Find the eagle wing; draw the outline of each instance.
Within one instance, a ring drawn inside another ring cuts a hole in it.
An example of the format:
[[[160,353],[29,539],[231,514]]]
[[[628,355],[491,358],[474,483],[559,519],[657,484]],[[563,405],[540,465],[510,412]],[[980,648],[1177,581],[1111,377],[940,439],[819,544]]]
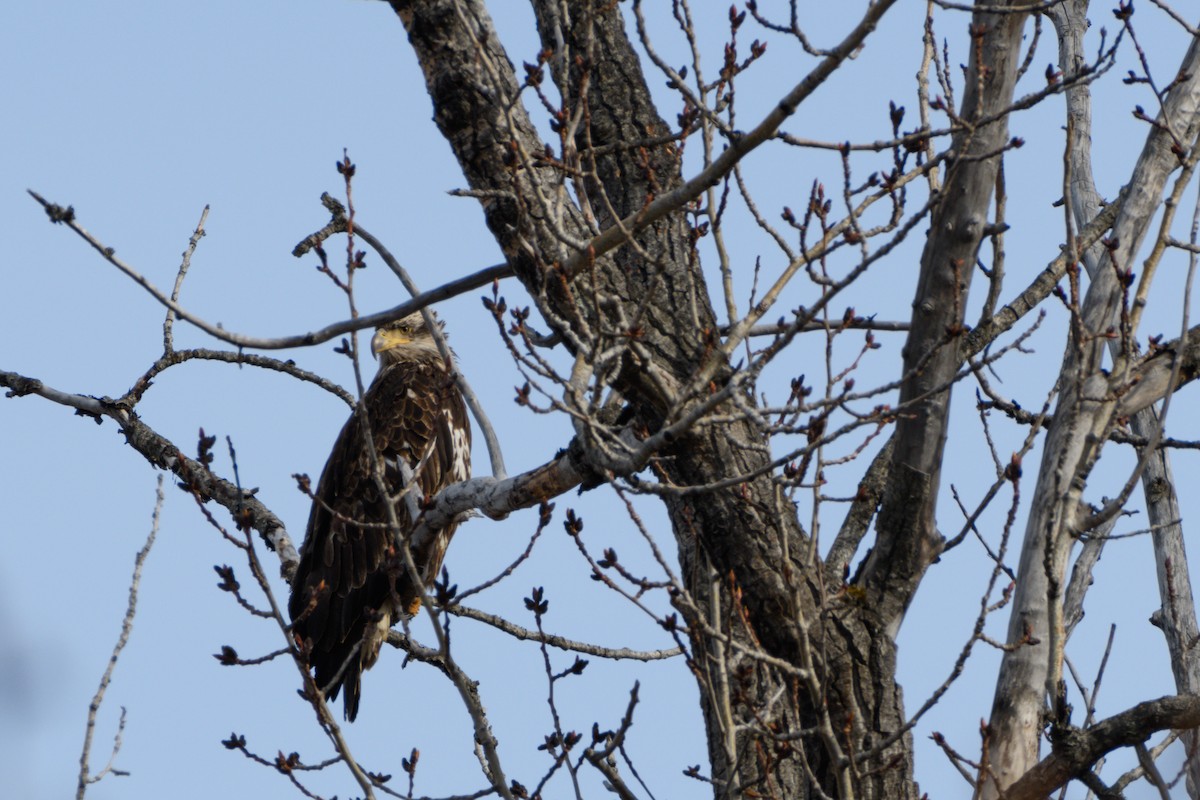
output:
[[[333,700],[345,687],[344,716],[353,722],[359,707],[361,672],[374,663],[396,613],[416,613],[421,597],[395,548],[392,530],[388,526],[388,497],[379,495],[358,414],[352,415],[339,434],[319,482],[288,604],[295,634],[308,648],[316,682]],[[394,498],[405,488],[401,460],[416,478],[419,496],[432,498],[448,485],[470,477],[470,426],[462,398],[440,358],[400,361],[381,371],[362,398],[389,495]],[[456,525],[449,525],[412,555],[425,585],[436,577]],[[413,527],[406,505],[400,500],[395,510],[402,532],[407,535]]]

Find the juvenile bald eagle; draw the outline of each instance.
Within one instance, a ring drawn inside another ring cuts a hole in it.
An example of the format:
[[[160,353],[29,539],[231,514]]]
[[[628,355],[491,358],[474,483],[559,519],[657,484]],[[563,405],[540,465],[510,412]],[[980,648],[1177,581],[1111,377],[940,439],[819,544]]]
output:
[[[415,615],[421,606],[420,594],[409,576],[390,526],[387,506],[390,502],[405,538],[414,526],[402,494],[405,484],[403,462],[417,483],[417,499],[434,497],[447,485],[470,478],[470,427],[464,402],[420,312],[378,328],[370,347],[380,362],[379,371],[362,399],[389,497],[379,495],[364,435],[364,421],[355,413],[342,428],[320,479],[292,587],[289,610],[297,640],[310,648],[309,660],[317,683],[332,701],[344,689],[344,717],[353,722],[359,709],[361,673],[374,664],[392,623],[402,615]],[[433,584],[456,526],[452,523],[423,545],[413,544],[412,557],[426,587]]]

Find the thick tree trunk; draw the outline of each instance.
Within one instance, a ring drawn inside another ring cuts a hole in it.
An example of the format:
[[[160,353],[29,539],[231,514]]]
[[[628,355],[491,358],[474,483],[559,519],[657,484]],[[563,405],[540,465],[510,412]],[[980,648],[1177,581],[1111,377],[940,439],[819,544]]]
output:
[[[571,351],[587,364],[637,321],[636,345],[626,346],[613,382],[646,430],[651,433],[731,379],[732,370],[713,348],[716,322],[682,209],[646,227],[611,257],[599,258],[576,278],[557,271],[590,237],[682,183],[674,145],[618,146],[656,138],[669,130],[655,111],[617,6],[610,3],[535,3],[557,84],[566,92],[562,125],[577,125],[558,155],[584,177],[574,183],[580,206],[569,197],[560,174],[531,160],[545,151],[520,103],[514,73],[480,2],[393,2],[422,64],[438,122],[473,188],[496,193],[483,204],[487,222],[523,283]],[[661,451],[660,476],[680,487],[702,487],[739,474],[759,475],[733,487],[672,495],[666,498],[692,599],[707,612],[689,623],[704,697],[716,796],[747,793],[790,798],[829,795],[888,798],[914,798],[910,736],[899,733],[906,718],[895,676],[895,647],[872,609],[824,596],[819,564],[806,563],[807,542],[793,508],[769,476],[770,451],[751,414],[730,424],[691,427]],[[683,390],[702,373],[710,377],[691,398]],[[733,648],[704,629],[703,622],[733,638]],[[739,646],[766,654],[766,660],[735,649]]]

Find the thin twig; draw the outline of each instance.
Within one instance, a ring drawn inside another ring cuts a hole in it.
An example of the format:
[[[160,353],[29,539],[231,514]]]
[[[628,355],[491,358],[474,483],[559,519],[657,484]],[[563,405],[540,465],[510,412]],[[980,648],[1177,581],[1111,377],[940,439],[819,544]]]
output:
[[[519,640],[532,640],[565,650],[616,660],[636,660],[645,662],[672,658],[682,654],[682,648],[677,647],[659,650],[645,651],[626,648],[614,648],[573,640],[560,636],[528,629],[511,622],[499,616],[468,607],[455,604],[443,608],[447,613],[485,623]],[[388,643],[396,644],[391,635]]]
[[[183,282],[190,266],[191,260],[201,238],[206,235],[204,228],[210,208],[205,205],[197,225],[182,256],[181,264],[178,270],[170,298],[171,302],[177,302],[181,291]],[[163,333],[164,353],[170,353],[174,350],[173,333],[173,325],[175,317],[175,311],[168,309],[163,326]]]
[[[89,706],[84,742],[81,754],[76,799],[83,800],[88,786],[99,781],[107,774],[124,775],[129,773],[114,768],[113,763],[121,747],[126,715],[123,707],[111,754],[107,765],[94,776],[89,775],[89,761],[97,715],[121,653],[128,642],[137,608],[138,593],[143,567],[157,536],[164,501],[163,478],[160,473],[157,480],[155,505],[153,511],[151,529],[144,544],[137,554],[129,590],[127,609],[123,619],[120,633],[100,682],[99,686]]]

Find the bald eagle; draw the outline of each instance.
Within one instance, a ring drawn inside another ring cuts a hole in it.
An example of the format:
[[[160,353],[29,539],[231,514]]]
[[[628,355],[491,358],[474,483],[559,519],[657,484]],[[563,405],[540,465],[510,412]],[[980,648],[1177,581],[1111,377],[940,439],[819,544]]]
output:
[[[353,722],[359,710],[361,673],[374,665],[393,621],[418,612],[422,597],[408,573],[389,522],[388,504],[392,505],[405,539],[414,526],[403,496],[406,470],[416,481],[417,500],[434,497],[446,486],[470,478],[471,433],[465,405],[452,374],[420,312],[380,327],[372,339],[371,350],[379,359],[379,371],[363,397],[366,420],[354,413],[341,430],[320,478],[293,582],[289,606],[295,639],[306,652],[317,684],[332,701],[344,689],[344,717]],[[412,557],[425,586],[433,584],[456,526],[451,523],[426,543],[412,548]],[[381,496],[377,488],[363,431],[369,426],[388,496]]]

